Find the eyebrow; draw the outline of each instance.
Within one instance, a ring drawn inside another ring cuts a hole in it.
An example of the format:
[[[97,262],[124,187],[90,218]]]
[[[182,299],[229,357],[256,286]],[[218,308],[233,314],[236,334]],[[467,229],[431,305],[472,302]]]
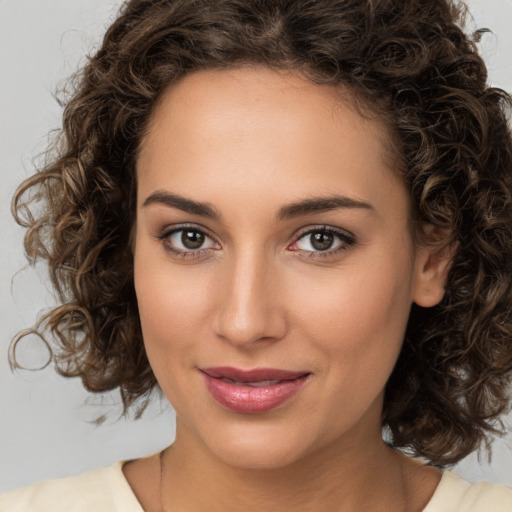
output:
[[[336,196],[316,197],[306,199],[283,206],[279,211],[276,217],[277,221],[287,220],[304,215],[324,212],[339,209],[358,209],[375,210],[371,204],[345,196],[334,195]],[[201,202],[189,199],[179,195],[162,190],[157,190],[149,195],[143,203],[143,208],[153,204],[159,204],[178,209],[191,214],[209,218],[215,220],[220,220],[221,216],[214,206],[209,203]]]
[[[143,203],[143,207],[146,207],[152,204],[159,204],[178,209],[190,214],[201,216],[217,220],[219,220],[221,216],[211,204],[192,200],[176,194],[161,190],[158,190],[149,195]]]
[[[363,209],[375,211],[374,207],[371,204],[348,197],[335,195],[327,197],[316,197],[292,203],[281,208],[277,215],[277,220],[287,220],[304,215],[329,211],[339,209]]]

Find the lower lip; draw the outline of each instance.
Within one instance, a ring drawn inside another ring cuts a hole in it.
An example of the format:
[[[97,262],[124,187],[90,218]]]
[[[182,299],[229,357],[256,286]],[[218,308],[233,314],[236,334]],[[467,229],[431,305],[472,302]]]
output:
[[[269,411],[278,407],[293,397],[302,387],[305,383],[308,377],[307,375],[291,380],[284,380],[272,385],[262,386],[237,385],[226,381],[203,374],[208,391],[219,404],[232,411],[242,413],[261,413]]]

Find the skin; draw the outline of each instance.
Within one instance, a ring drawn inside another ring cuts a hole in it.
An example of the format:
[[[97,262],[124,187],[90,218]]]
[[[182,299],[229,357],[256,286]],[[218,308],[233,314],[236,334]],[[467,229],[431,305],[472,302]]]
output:
[[[334,87],[315,85],[298,74],[257,68],[197,72],[187,76],[168,90],[155,109],[137,161],[138,199],[135,243],[135,284],[147,354],[158,381],[177,414],[176,441],[166,452],[162,494],[166,510],[208,511],[422,510],[436,488],[441,474],[392,452],[382,441],[380,424],[384,387],[400,351],[411,303],[429,307],[441,300],[449,256],[434,246],[416,244],[411,236],[409,196],[390,155],[387,129],[375,119],[363,118]],[[245,369],[267,367],[312,373],[298,394],[272,411],[247,415],[224,409],[207,391],[200,369],[209,366],[232,366]],[[160,462],[154,457],[125,464],[124,473],[145,510],[159,510]],[[328,209],[289,208],[315,198],[347,197],[352,203]],[[184,225],[207,234],[200,249],[189,250],[181,243],[181,232],[171,234]],[[334,228],[331,250],[317,251],[307,230],[324,230]],[[170,194],[209,206],[217,216],[185,210],[184,203],[167,200]]]

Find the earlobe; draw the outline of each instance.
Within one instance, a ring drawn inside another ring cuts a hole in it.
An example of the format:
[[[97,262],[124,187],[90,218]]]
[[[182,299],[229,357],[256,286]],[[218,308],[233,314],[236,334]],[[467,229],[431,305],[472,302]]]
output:
[[[415,265],[415,273],[413,287],[413,302],[422,307],[431,307],[436,305],[441,301],[444,296],[447,277],[456,251],[458,246],[458,242],[452,240],[451,233],[428,224],[424,229],[424,242],[417,245]]]

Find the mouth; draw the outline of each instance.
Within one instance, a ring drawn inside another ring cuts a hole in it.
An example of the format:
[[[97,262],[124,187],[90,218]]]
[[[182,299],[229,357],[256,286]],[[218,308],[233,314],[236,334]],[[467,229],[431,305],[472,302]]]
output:
[[[232,411],[242,413],[261,413],[269,411],[285,403],[297,393],[307,381],[311,373],[268,368],[260,368],[247,371],[230,367],[211,367],[199,369],[203,375],[207,390],[220,405]]]

